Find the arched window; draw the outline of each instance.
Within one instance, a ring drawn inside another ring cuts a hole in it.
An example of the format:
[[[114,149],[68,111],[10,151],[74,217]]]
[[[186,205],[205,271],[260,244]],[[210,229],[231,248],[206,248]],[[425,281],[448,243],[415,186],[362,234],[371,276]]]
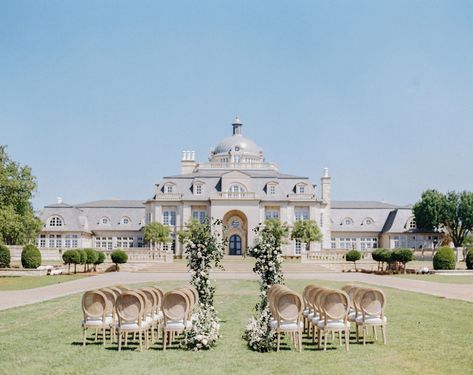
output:
[[[54,216],[49,219],[49,226],[52,227],[59,227],[63,226],[63,221],[60,217],[56,216]]]
[[[228,191],[234,193],[243,193],[245,192],[245,188],[242,185],[238,184],[234,184],[232,185],[231,185]]]

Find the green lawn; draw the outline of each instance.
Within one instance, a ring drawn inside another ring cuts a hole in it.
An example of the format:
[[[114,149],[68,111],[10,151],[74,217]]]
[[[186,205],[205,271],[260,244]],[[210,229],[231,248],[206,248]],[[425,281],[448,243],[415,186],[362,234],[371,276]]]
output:
[[[76,280],[87,276],[83,275],[77,274],[75,275],[65,275],[43,276],[0,276],[0,291],[11,290],[18,290],[35,288],[50,285],[62,283],[67,281]]]
[[[263,354],[250,352],[241,336],[256,299],[258,288],[257,283],[252,281],[218,281],[217,286],[216,306],[223,321],[221,330],[222,338],[214,351],[196,353],[174,348],[163,353],[160,345],[154,344],[151,349],[141,353],[134,349],[117,352],[116,345],[107,344],[105,348],[98,344],[91,343],[84,349],[81,345],[81,321],[80,294],[33,305],[0,312],[0,372],[7,374],[203,374],[378,374],[473,374],[473,367],[471,363],[473,322],[470,318],[473,310],[473,304],[385,288],[388,301],[387,312],[388,320],[388,345],[384,346],[379,342],[371,343],[364,347],[353,342],[348,353],[341,347],[330,345],[327,352],[319,351],[305,338],[303,352],[299,353],[286,344],[281,352]],[[301,292],[308,281],[288,281],[288,286]],[[160,284],[165,290],[183,284],[179,282],[167,282]],[[338,286],[342,284],[320,282],[325,285]]]
[[[408,274],[404,275],[397,275],[394,277],[398,277],[410,279],[427,281],[434,282],[446,283],[457,284],[473,284],[473,274],[469,275],[451,275],[429,274]]]

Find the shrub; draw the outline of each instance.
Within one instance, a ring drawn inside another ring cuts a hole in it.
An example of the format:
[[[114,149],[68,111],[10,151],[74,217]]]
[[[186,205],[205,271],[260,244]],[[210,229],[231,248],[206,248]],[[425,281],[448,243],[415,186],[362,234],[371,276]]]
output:
[[[467,253],[465,258],[467,269],[472,270],[473,268],[473,249],[470,249]]]
[[[119,271],[119,264],[123,264],[127,262],[128,258],[128,257],[127,253],[122,250],[116,250],[111,253],[111,259],[114,264],[115,262],[116,267],[116,271]]]
[[[86,254],[87,259],[86,262],[87,269],[89,272],[90,268],[89,269],[88,265],[92,265],[96,263],[95,262],[98,256],[98,252],[95,249],[87,248],[83,250]]]
[[[10,255],[10,251],[8,247],[6,245],[0,244],[0,268],[6,268],[10,267],[11,256]]]
[[[64,264],[67,264],[70,272],[70,265],[72,264],[76,265],[76,264],[80,263],[80,257],[76,250],[75,250],[69,249],[71,250],[67,250],[63,253],[62,258],[64,262]]]
[[[96,266],[100,264],[104,263],[106,257],[104,253],[100,251],[96,251],[97,257],[94,263],[94,271],[96,271]]]
[[[378,263],[378,270],[383,270],[384,268],[384,263],[389,263],[391,260],[391,251],[383,248],[373,250],[372,255],[373,260],[377,261]]]
[[[31,269],[35,269],[41,265],[41,254],[37,247],[31,244],[29,244],[24,247],[21,254],[21,263],[23,268]]]
[[[81,264],[84,265],[84,273],[86,270],[87,258],[87,254],[84,249],[78,249],[76,250],[79,255],[78,262],[77,264]]]
[[[451,270],[455,269],[456,263],[456,259],[454,251],[449,247],[440,247],[436,253],[433,259],[433,266],[435,270]]]
[[[361,259],[361,254],[359,251],[355,250],[351,250],[346,253],[346,261],[351,262],[353,262],[355,266],[355,271],[357,271],[356,262],[357,261]]]
[[[406,270],[406,264],[414,259],[413,251],[411,249],[403,248],[399,248],[401,249],[396,249],[392,252],[391,256],[392,260],[400,263],[403,265],[404,273]]]

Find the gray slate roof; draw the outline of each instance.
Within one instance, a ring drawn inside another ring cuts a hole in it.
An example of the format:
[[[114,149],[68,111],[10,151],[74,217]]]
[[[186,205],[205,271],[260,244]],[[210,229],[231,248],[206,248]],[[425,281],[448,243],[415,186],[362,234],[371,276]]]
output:
[[[44,222],[47,229],[61,232],[78,231],[84,232],[105,231],[138,231],[144,226],[145,208],[143,201],[135,200],[101,200],[71,205],[65,203],[59,204],[52,204],[44,207],[40,214],[40,218]],[[47,227],[47,221],[53,216],[58,216],[62,218],[64,222],[63,227]],[[109,219],[109,224],[105,225],[101,225],[101,219],[105,217]],[[129,218],[130,223],[125,225],[121,222],[124,217]]]

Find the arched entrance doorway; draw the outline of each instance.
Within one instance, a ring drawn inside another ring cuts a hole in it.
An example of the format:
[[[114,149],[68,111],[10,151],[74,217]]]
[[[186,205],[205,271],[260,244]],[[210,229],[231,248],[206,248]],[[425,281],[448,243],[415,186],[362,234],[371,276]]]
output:
[[[229,239],[229,255],[242,255],[242,242],[241,237],[237,234],[233,234]]]
[[[226,233],[228,242],[226,254],[231,255],[240,256],[245,254],[246,250],[247,242],[247,219],[246,215],[242,212],[238,210],[231,210],[225,214],[223,220],[223,224],[225,225],[227,233]]]

